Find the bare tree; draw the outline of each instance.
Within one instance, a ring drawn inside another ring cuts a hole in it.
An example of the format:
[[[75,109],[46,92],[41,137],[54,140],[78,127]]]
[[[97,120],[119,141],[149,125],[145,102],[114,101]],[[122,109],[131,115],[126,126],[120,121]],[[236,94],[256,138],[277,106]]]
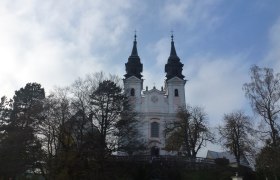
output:
[[[72,105],[73,109],[77,112],[81,112],[85,115],[82,119],[91,125],[91,130],[98,130],[102,137],[107,137],[103,140],[103,144],[107,144],[106,145],[105,149],[112,151],[119,149],[123,151],[129,147],[124,143],[134,143],[135,138],[138,136],[138,131],[137,127],[138,121],[135,117],[137,116],[135,112],[133,112],[128,103],[128,99],[124,96],[122,87],[120,83],[121,79],[115,75],[111,75],[107,76],[102,72],[88,75],[85,79],[79,79],[75,81],[72,85],[70,89],[72,94]],[[129,141],[124,140],[129,136],[130,137]],[[137,141],[139,145],[142,144],[138,141]],[[131,153],[131,150],[136,148],[133,148],[129,150]]]
[[[98,72],[100,73],[88,74],[85,79],[79,78],[76,80],[74,82],[70,87],[71,97],[71,103],[72,107],[76,112],[81,111],[82,111],[86,114],[87,114],[91,111],[90,96],[97,88],[99,84],[100,83],[107,78],[103,72]]]
[[[56,88],[44,101],[44,113],[45,119],[41,125],[40,131],[44,150],[46,154],[45,165],[47,167],[43,168],[46,170],[47,178],[54,179],[56,172],[55,172],[62,157],[61,154],[67,148],[67,144],[69,144],[64,137],[66,125],[72,115],[70,105],[69,93],[69,89],[65,88]]]
[[[125,97],[122,93],[122,89],[115,83],[109,80],[105,80],[99,84],[98,88],[92,93],[90,97],[92,106],[90,115],[93,121],[94,126],[98,129],[101,135],[100,143],[103,147],[102,151],[101,156],[102,157],[106,156],[106,153],[111,153],[110,151],[114,150],[116,141],[114,135],[116,129],[115,125],[118,121],[120,119],[120,115],[122,110],[123,102],[125,101]]]
[[[223,122],[224,124],[218,128],[220,136],[220,142],[224,148],[228,150],[235,156],[237,163],[238,167],[240,165],[241,159],[245,157],[246,153],[250,153],[250,155],[253,151],[253,148],[254,142],[251,138],[250,134],[252,134],[253,133],[252,124],[249,116],[247,116],[241,111],[236,111],[238,112],[233,112],[229,114],[225,114],[224,117]]]
[[[187,108],[183,108],[183,107],[178,110],[177,116],[177,120],[171,123],[166,124],[165,132],[167,137],[166,142],[166,150],[181,151],[188,157],[195,157],[200,149],[205,146],[207,142],[214,142],[214,135],[210,131],[208,125],[207,116],[201,107],[192,107],[188,106]]]
[[[68,88],[58,88],[48,96],[44,103],[45,120],[41,127],[42,137],[44,144],[44,149],[47,155],[46,162],[48,178],[53,179],[60,176],[66,179],[73,177],[78,179],[86,177],[92,177],[93,179],[97,176],[102,175],[104,170],[105,158],[118,149],[131,153],[140,146],[140,141],[138,141],[138,134],[136,114],[129,108],[128,100],[124,94],[122,88],[117,84],[121,81],[117,77],[112,75],[106,76],[102,73],[96,73],[87,76],[85,79],[78,79]]]
[[[261,116],[263,121],[267,125],[268,129],[267,129],[262,132],[269,136],[272,142],[272,146],[277,147],[277,138],[279,135],[279,125],[280,103],[280,73],[274,74],[273,69],[267,68],[261,68],[257,66],[253,66],[251,69],[251,82],[244,84],[243,88],[247,97],[250,99],[252,108],[257,114]]]

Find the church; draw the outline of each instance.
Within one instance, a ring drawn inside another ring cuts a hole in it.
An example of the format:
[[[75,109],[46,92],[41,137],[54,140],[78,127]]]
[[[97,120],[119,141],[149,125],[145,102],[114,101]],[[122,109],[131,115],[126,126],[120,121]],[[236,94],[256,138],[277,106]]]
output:
[[[155,87],[149,90],[147,86],[144,90],[143,87],[144,80],[141,74],[143,71],[143,65],[137,51],[137,45],[136,36],[135,34],[132,51],[125,66],[126,73],[123,80],[125,91],[129,97],[134,109],[138,114],[140,125],[139,129],[148,145],[150,155],[154,156],[163,155],[172,155],[172,152],[167,152],[165,149],[165,136],[164,131],[166,123],[176,120],[176,114],[179,107],[186,106],[185,99],[185,85],[186,81],[183,74],[182,76],[183,65],[180,61],[180,59],[177,55],[172,34],[171,39],[171,48],[170,55],[167,60],[165,67],[166,78],[163,86],[160,90]]]

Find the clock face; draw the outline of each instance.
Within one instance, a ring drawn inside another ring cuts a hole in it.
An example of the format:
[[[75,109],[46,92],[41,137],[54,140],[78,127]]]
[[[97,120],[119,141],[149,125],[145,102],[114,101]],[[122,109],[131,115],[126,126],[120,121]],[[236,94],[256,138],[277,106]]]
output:
[[[155,103],[158,101],[158,97],[156,96],[152,96],[151,99],[152,102]]]

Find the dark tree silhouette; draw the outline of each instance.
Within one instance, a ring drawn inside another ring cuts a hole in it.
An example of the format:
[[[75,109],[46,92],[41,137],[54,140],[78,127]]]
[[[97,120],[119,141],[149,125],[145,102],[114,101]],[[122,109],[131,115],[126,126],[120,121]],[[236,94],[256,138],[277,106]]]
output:
[[[279,156],[279,149],[280,145],[279,140],[279,134],[280,126],[279,122],[280,108],[280,73],[274,74],[273,69],[269,68],[261,68],[257,66],[253,66],[251,69],[251,82],[244,84],[244,88],[246,95],[249,99],[251,101],[251,105],[253,109],[262,119],[260,128],[262,127],[259,132],[262,134],[265,140],[265,145],[257,156],[257,170],[272,173],[272,175],[276,180],[279,175],[279,163],[280,165]]]
[[[117,131],[116,130],[115,135],[117,138],[117,150],[119,151],[128,153],[129,155],[133,155],[134,153],[138,153],[142,151],[146,150],[146,144],[142,138],[138,128],[139,128],[139,115],[135,112],[133,110],[128,100],[128,98],[125,98],[123,102],[123,109],[120,115],[120,120],[115,124]]]
[[[251,137],[250,134],[252,135],[253,131],[251,122],[250,117],[245,115],[243,111],[236,111],[238,112],[233,112],[229,114],[225,114],[224,117],[223,121],[223,125],[218,128],[220,136],[220,141],[221,145],[235,156],[236,160],[238,166],[240,166],[241,159],[245,157],[246,153],[250,153],[251,154],[253,150],[254,142]]]
[[[1,138],[0,153],[0,164],[3,165],[0,169],[2,170],[1,174],[5,176],[6,178],[9,177],[19,176],[28,171],[32,171],[35,173],[42,169],[41,163],[43,158],[43,152],[41,148],[41,144],[38,137],[39,127],[43,119],[43,100],[45,97],[44,89],[42,88],[40,84],[34,83],[28,83],[25,87],[15,92],[10,118],[6,122],[4,126],[4,131],[3,138]]]
[[[126,114],[130,111],[124,107],[128,100],[124,94],[122,88],[117,85],[114,81],[109,80],[105,80],[100,82],[97,88],[93,92],[90,96],[91,110],[88,116],[94,126],[98,132],[99,136],[99,148],[94,151],[98,154],[96,159],[99,163],[100,166],[98,171],[100,174],[101,179],[104,178],[105,169],[104,167],[106,159],[114,152],[118,150],[118,148],[123,148],[120,150],[127,150],[127,152],[132,152],[132,149],[127,149],[126,143],[131,144],[136,144],[132,142],[138,141],[136,134],[130,132],[136,132],[137,128],[135,121],[135,119],[129,119],[126,117],[134,117]],[[128,137],[133,138],[128,141],[122,141],[125,140],[124,130],[129,131]],[[128,129],[125,129],[122,124],[126,124]]]
[[[210,131],[208,127],[207,117],[205,113],[202,108],[198,107],[193,107],[187,106],[187,108],[181,108],[178,110],[177,117],[178,118],[176,121],[166,124],[165,132],[167,137],[166,144],[166,149],[169,150],[182,151],[185,156],[190,157],[196,157],[197,153],[202,147],[206,145],[206,142],[214,142],[214,135]]]
[[[70,103],[71,103],[69,98],[67,89],[58,88],[53,92],[45,99],[44,104],[44,114],[45,118],[41,126],[41,137],[44,148],[46,154],[45,159],[45,170],[47,175],[46,178],[50,179],[54,179],[58,176],[60,176],[60,172],[64,170],[68,166],[66,162],[67,157],[65,151],[70,151],[71,138],[67,138],[67,133],[70,134],[66,130],[66,125],[72,115],[71,110]]]
[[[266,147],[263,147],[257,156],[256,161],[256,169],[259,174],[263,174],[266,178],[278,180],[280,177],[280,143],[278,138],[277,147],[272,146],[271,142],[268,141],[265,146]]]

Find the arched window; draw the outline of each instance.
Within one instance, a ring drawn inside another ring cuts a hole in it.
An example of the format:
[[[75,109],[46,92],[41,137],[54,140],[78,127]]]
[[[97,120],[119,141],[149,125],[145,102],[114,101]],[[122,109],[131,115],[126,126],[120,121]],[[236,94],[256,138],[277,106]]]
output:
[[[130,92],[131,97],[132,96],[135,96],[135,89],[133,87]]]
[[[175,89],[174,92],[175,97],[178,97],[179,96],[178,91],[178,89]]]
[[[151,125],[151,137],[159,137],[159,123],[155,122],[152,122]]]

